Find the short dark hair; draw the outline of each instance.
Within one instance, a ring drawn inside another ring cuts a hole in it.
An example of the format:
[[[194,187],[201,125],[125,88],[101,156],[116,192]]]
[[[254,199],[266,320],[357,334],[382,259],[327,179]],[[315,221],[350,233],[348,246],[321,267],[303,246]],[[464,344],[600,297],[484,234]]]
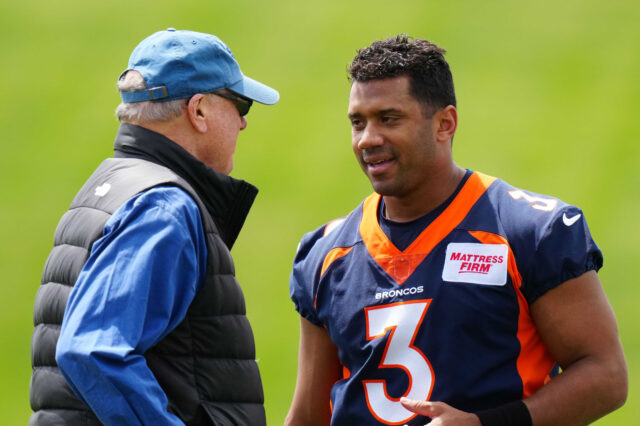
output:
[[[423,39],[410,39],[405,33],[398,36],[379,41],[374,41],[370,46],[360,49],[357,53],[348,70],[351,82],[363,82],[407,75],[410,80],[410,93],[415,99],[429,107],[439,109],[451,105],[456,106],[456,101],[452,75],[448,64],[444,58],[446,51],[435,44]]]

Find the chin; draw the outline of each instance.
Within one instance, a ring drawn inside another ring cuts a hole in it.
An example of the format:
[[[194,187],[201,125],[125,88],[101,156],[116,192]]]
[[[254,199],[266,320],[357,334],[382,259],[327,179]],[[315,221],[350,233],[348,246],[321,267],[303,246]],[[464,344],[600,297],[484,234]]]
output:
[[[233,170],[234,166],[234,162],[233,161],[229,163],[221,167],[221,168],[220,172],[226,175],[229,175]]]
[[[398,191],[393,182],[384,182],[372,180],[371,181],[372,186],[375,192],[383,196],[392,196],[398,193]]]

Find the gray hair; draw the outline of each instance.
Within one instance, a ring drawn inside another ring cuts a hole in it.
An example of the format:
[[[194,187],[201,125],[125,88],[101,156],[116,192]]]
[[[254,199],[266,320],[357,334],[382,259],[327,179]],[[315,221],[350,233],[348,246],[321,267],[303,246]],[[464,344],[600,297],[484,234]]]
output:
[[[137,122],[152,121],[167,121],[172,119],[181,115],[185,104],[185,99],[179,99],[163,102],[155,102],[147,101],[131,103],[122,102],[117,107],[115,113],[118,120],[123,121]],[[124,92],[142,90],[147,88],[146,84],[142,76],[139,72],[133,70],[127,72],[121,76],[117,83],[118,92]]]

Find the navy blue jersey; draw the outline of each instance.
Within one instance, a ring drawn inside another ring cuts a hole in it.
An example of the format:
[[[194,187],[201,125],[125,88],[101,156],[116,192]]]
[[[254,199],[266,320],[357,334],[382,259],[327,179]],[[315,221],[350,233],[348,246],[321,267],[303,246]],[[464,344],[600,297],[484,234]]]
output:
[[[471,412],[494,407],[529,396],[550,379],[557,366],[538,334],[528,308],[538,297],[565,281],[601,267],[603,256],[591,237],[581,210],[556,199],[517,189],[500,180],[475,172],[467,180],[454,198],[405,250],[397,249],[379,227],[377,212],[381,197],[374,193],[345,218],[330,223],[303,237],[296,256],[290,282],[291,297],[300,315],[326,330],[337,348],[344,375],[331,389],[332,425],[394,424],[424,425],[429,419],[407,411],[399,402],[401,397],[445,402],[459,409]]]

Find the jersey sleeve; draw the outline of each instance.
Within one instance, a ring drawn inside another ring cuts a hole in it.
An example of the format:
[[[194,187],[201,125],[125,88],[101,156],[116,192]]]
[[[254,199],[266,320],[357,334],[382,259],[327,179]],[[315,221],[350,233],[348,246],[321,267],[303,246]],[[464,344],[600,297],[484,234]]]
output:
[[[598,271],[602,267],[603,261],[603,254],[592,238],[582,211],[577,207],[569,205],[564,205],[554,211],[546,225],[537,230],[536,246],[528,266],[523,273],[523,281],[522,292],[530,305],[546,292],[568,280],[577,277],[590,270]]]
[[[323,322],[318,318],[315,306],[315,299],[321,264],[314,250],[317,242],[324,235],[324,226],[315,231],[305,234],[298,246],[290,278],[290,296],[294,304],[296,310],[302,317],[319,326],[324,326]]]

